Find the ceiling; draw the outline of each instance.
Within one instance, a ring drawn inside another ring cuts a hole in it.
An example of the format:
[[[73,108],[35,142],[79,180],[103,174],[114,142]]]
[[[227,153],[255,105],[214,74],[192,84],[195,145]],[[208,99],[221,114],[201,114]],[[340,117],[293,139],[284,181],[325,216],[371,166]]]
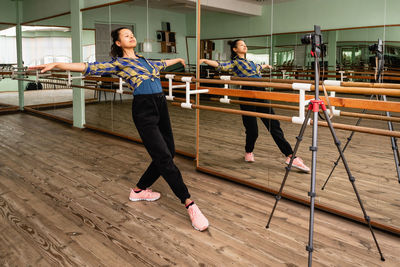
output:
[[[222,12],[243,15],[254,15],[258,16],[262,15],[262,6],[265,5],[271,4],[272,2],[276,3],[290,1],[295,1],[293,0],[201,0],[201,4],[203,9],[208,10],[212,10]],[[150,8],[154,8],[170,10],[181,12],[192,12],[196,7],[196,0],[148,0],[148,4]],[[130,2],[126,3],[127,5],[134,6],[134,5],[145,6],[147,5],[147,0],[133,0]]]

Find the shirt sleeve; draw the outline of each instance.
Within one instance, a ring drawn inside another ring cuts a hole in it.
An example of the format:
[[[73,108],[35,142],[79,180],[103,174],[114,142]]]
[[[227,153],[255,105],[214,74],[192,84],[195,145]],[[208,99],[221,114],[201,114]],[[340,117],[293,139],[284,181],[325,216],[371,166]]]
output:
[[[229,72],[227,71],[232,71],[235,65],[235,61],[233,60],[231,61],[217,61],[218,65],[218,67],[216,69],[219,71],[224,71]]]
[[[150,60],[147,61],[149,62],[155,67],[159,70],[157,71],[161,71],[163,70],[167,67],[166,62],[165,60],[156,61]]]
[[[261,64],[256,64],[256,70],[258,74],[260,74],[262,70],[263,69]]]
[[[86,69],[83,73],[85,76],[90,75],[95,75],[110,74],[114,74],[119,70],[116,59],[108,62],[101,62],[85,63],[86,65]]]

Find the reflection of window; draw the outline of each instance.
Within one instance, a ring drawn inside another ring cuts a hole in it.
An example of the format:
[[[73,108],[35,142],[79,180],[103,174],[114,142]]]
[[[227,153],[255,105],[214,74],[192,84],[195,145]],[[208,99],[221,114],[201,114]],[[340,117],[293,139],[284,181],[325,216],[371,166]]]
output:
[[[246,57],[249,61],[252,61],[257,64],[268,64],[269,62],[269,55],[267,54],[258,54],[248,53],[247,52]]]
[[[288,51],[284,51],[276,52],[274,54],[274,64],[278,65],[289,66],[293,65],[295,56],[295,54],[294,50],[286,50]]]
[[[23,26],[22,30],[23,32],[22,45],[24,65],[28,66],[54,62],[71,62],[72,55],[71,52],[71,40],[70,33],[67,28],[57,27],[47,27]],[[15,64],[17,61],[15,27],[6,30],[0,31],[0,59],[0,63],[11,63]],[[83,61],[94,61],[95,56],[94,39],[94,31],[86,31],[87,45],[83,47]]]

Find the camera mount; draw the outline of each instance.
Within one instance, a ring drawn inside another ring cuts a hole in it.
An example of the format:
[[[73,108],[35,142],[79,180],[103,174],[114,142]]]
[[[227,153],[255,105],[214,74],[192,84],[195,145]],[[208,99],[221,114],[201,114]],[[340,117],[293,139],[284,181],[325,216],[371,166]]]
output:
[[[311,54],[314,58],[315,57],[314,53],[318,57],[324,56],[326,52],[326,47],[324,43],[323,42],[323,37],[321,31],[320,26],[316,25],[314,27],[314,33],[312,33],[306,34],[301,37],[301,43],[304,44],[311,44]]]

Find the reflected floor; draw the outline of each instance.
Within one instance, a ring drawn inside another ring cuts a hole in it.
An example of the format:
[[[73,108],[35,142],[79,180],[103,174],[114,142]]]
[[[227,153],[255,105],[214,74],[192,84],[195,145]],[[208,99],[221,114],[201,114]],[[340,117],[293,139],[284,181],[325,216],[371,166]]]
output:
[[[285,158],[276,145],[262,122],[258,118],[259,135],[254,152],[256,162],[248,163],[244,161],[245,132],[240,116],[223,113],[218,113],[207,111],[201,111],[200,122],[200,151],[199,166],[229,177],[241,179],[246,183],[252,183],[275,190],[279,190],[285,173]],[[355,133],[345,153],[352,174],[356,179],[356,186],[369,216],[373,221],[400,228],[400,215],[398,211],[400,204],[400,186],[396,172],[393,154],[389,137]],[[364,217],[346,172],[342,163],[340,162],[324,190],[320,190],[339,155],[328,127],[318,127],[318,142],[316,184],[316,203],[331,207],[357,216]],[[307,194],[310,190],[311,175],[292,170],[284,188],[284,192],[306,200],[310,199]],[[297,155],[303,158],[306,164],[311,167],[311,153],[308,149],[312,143],[312,126],[308,126],[303,137]],[[289,143],[294,147],[301,126],[296,124],[281,122],[281,126]],[[362,121],[361,126],[372,127],[387,129],[387,123],[380,121],[365,120]],[[333,122],[354,125],[358,118],[334,117]],[[336,133],[343,146],[351,132],[337,129]],[[291,116],[296,115],[292,111],[282,110],[275,110],[276,114]],[[228,106],[212,102],[212,105],[224,107]]]
[[[24,92],[24,102],[26,106],[33,105],[52,103],[56,103],[63,102],[72,101],[72,89],[58,89],[56,90],[32,90]],[[0,92],[0,103],[5,104],[18,106],[19,104],[18,92]],[[91,90],[85,90],[85,99],[95,98],[95,91]]]
[[[140,139],[140,137],[132,120],[131,110],[132,100],[130,99],[126,99],[120,100],[118,96],[115,101],[101,101],[92,103],[85,106],[86,125],[117,133],[129,137]],[[195,126],[195,110],[184,110],[179,107],[173,106],[169,104],[170,118],[175,140],[175,148],[187,154],[195,155]],[[41,111],[49,114],[72,120],[72,107],[61,108],[55,107]]]

